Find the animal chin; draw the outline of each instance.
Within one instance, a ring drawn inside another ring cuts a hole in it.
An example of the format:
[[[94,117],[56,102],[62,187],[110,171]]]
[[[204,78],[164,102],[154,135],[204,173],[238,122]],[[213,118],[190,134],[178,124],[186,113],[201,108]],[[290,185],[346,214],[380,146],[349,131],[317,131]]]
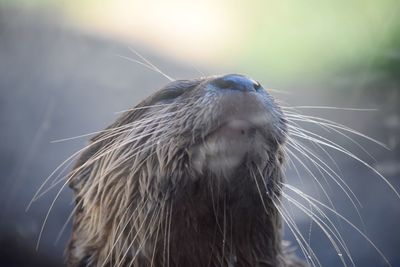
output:
[[[193,150],[193,162],[197,170],[201,172],[205,170],[205,169],[219,175],[227,176],[237,168],[244,160],[246,156],[252,153],[256,153],[255,140],[259,131],[258,127],[249,120],[240,119],[234,118],[236,119],[229,119],[216,129],[206,136],[203,142],[196,145]]]

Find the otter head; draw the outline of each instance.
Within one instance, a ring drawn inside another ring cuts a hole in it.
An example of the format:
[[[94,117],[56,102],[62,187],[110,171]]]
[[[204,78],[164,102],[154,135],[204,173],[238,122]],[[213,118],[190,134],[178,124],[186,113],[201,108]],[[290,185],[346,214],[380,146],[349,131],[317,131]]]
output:
[[[273,199],[279,197],[282,177],[283,148],[287,131],[286,121],[279,107],[268,92],[257,82],[243,75],[231,74],[190,80],[173,81],[132,109],[123,114],[114,124],[93,139],[87,150],[83,153],[70,176],[70,184],[75,192],[78,213],[75,217],[73,237],[70,246],[70,262],[79,262],[83,259],[92,264],[106,263],[112,259],[122,262],[138,262],[136,266],[147,266],[144,262],[155,262],[154,266],[208,266],[257,266],[281,266],[281,240],[279,215],[273,204]],[[229,238],[221,225],[231,230]],[[148,225],[148,232],[142,230],[142,225]],[[171,255],[165,258],[166,246]]]

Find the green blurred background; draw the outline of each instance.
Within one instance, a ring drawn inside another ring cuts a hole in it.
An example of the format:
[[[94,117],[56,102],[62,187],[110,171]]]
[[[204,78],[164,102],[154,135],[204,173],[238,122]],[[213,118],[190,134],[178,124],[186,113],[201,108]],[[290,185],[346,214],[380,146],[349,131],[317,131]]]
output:
[[[396,0],[349,0],[327,1],[311,0],[299,1],[295,0],[283,1],[258,0],[250,1],[241,0],[195,1],[174,0],[170,1],[105,0],[101,1],[89,0],[84,1],[74,0],[0,0],[3,6],[22,6],[26,8],[55,9],[63,14],[71,23],[89,30],[93,30],[125,40],[134,40],[156,49],[160,53],[166,53],[183,61],[202,66],[234,66],[248,73],[282,79],[312,79],[351,72],[355,75],[377,76],[370,72],[382,68],[388,68],[398,72],[400,27],[400,3]]]

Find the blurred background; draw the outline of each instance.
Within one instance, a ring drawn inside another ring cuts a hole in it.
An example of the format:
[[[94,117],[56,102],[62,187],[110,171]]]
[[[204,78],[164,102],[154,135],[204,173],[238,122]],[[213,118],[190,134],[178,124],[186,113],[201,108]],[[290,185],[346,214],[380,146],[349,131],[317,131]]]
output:
[[[72,210],[72,194],[68,188],[62,189],[60,183],[45,194],[25,212],[27,206],[43,182],[62,162],[86,143],[89,137],[56,143],[52,141],[101,130],[117,118],[116,112],[130,108],[168,82],[163,76],[127,59],[140,60],[130,48],[136,50],[168,75],[176,79],[231,72],[244,73],[261,82],[285,106],[302,106],[297,109],[304,114],[326,118],[348,126],[387,145],[387,150],[364,138],[347,133],[355,142],[343,135],[304,123],[303,127],[322,135],[349,150],[386,177],[396,189],[400,191],[400,5],[397,0],[301,1],[236,0],[168,1],[105,0],[101,1],[87,0],[0,0],[0,266],[62,266],[64,248],[70,232],[69,215]],[[400,200],[373,170],[337,151],[329,151],[335,162],[317,148],[315,152],[342,176],[360,200],[359,216],[345,194],[332,182],[325,187],[338,212],[347,218],[370,238],[395,267],[400,265]],[[320,229],[302,212],[286,203],[299,228],[324,266],[341,266],[340,258]],[[365,238],[340,218],[330,214],[345,240],[356,265],[370,267],[387,266],[383,259]],[[327,202],[309,172],[294,160],[297,170],[289,164],[287,172],[288,183]],[[38,249],[34,249],[47,212],[51,207],[51,212],[45,225]],[[291,231],[286,227],[285,238],[297,246]],[[367,110],[311,108],[307,106],[341,107]],[[310,167],[315,175],[323,181],[317,169]],[[296,254],[304,258],[299,248]],[[313,165],[304,158],[306,165]],[[44,188],[51,188],[51,181]]]

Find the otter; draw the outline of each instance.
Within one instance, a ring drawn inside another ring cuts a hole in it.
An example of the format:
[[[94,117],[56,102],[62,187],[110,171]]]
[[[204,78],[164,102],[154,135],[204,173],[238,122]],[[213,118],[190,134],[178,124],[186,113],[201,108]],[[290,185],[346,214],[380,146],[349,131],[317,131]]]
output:
[[[80,156],[68,177],[68,182],[75,194],[75,210],[72,235],[67,250],[67,266],[173,266],[298,267],[306,265],[286,249],[282,236],[282,219],[279,209],[284,177],[285,151],[288,123],[280,107],[269,93],[256,81],[244,75],[229,74],[188,80],[177,80],[171,82],[130,110],[126,111],[110,126],[90,140],[90,144]]]

